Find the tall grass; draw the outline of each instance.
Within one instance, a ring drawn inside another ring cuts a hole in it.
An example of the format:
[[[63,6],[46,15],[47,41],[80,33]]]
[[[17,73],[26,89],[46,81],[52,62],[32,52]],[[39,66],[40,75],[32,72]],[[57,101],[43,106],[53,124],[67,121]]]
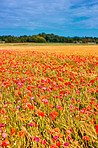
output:
[[[61,148],[65,147],[76,148],[98,148],[98,85],[98,77],[97,73],[98,67],[97,56],[66,55],[62,55],[54,53],[46,52],[39,52],[30,50],[26,51],[7,50],[0,50],[0,147],[19,148]]]

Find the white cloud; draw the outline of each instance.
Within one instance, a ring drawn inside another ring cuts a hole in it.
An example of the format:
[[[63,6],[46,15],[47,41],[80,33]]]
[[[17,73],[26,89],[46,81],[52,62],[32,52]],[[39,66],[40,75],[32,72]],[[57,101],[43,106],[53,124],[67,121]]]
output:
[[[49,1],[43,0],[20,0],[22,1],[16,0],[17,1],[11,0],[1,0],[0,11],[0,28],[9,27],[7,28],[21,27],[31,29],[48,28],[55,27],[61,29],[59,28],[64,28],[71,27],[75,28],[75,26],[79,28],[80,27],[81,29],[81,26],[85,28],[93,28],[98,29],[98,5],[97,0],[93,1],[94,0],[89,0],[89,2],[85,0],[59,0],[47,0]],[[86,16],[86,21],[85,19]],[[84,16],[84,20],[83,18]]]

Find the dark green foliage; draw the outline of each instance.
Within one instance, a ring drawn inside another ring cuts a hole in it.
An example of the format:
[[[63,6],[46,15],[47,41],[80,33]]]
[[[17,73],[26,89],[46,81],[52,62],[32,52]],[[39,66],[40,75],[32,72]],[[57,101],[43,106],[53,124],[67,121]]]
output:
[[[39,43],[44,43],[48,42],[59,43],[93,43],[91,44],[96,43],[98,43],[98,38],[96,37],[76,37],[78,36],[72,37],[62,37],[57,35],[51,34],[39,33],[41,34],[29,36],[26,35],[18,37],[12,36],[11,35],[7,36],[0,36],[0,42],[4,41],[6,43],[24,43],[28,42]]]

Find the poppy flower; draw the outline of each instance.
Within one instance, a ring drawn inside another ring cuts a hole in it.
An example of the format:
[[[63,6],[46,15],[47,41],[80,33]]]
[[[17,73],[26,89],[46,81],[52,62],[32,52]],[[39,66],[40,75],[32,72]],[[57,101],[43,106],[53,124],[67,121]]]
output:
[[[2,123],[1,122],[0,127],[4,127],[6,125]]]
[[[10,140],[6,139],[2,142],[2,145],[6,147],[7,146],[11,143],[8,141]]]
[[[59,115],[57,111],[53,111],[53,113],[56,117],[57,116]]]
[[[75,118],[78,119],[79,119],[79,115],[76,115]]]
[[[55,106],[50,104],[49,103],[49,107],[53,109]]]
[[[41,143],[41,144],[45,145],[46,144],[46,140],[42,140]]]
[[[53,138],[53,142],[54,141],[58,140],[59,136],[54,136]]]
[[[34,140],[38,142],[40,140],[39,137],[34,137]]]
[[[15,135],[16,130],[12,128],[11,130],[11,134],[14,135]]]
[[[64,146],[69,146],[69,144],[70,143],[66,142],[65,141]]]
[[[60,133],[59,136],[61,138],[65,137],[64,136],[64,134]]]
[[[37,114],[40,116],[45,117],[45,114],[41,111],[37,111]]]
[[[91,139],[87,136],[83,136],[83,138],[85,141],[89,141]]]
[[[61,142],[56,142],[56,145],[59,146],[61,145]]]
[[[56,115],[52,113],[50,113],[51,118],[53,121],[56,117]]]
[[[57,105],[58,110],[61,110],[62,112],[63,108],[61,105]]]
[[[8,134],[6,133],[2,133],[2,138],[7,138],[8,136]]]
[[[71,134],[71,132],[68,128],[68,130],[66,130],[66,134],[69,134],[67,135]]]
[[[96,127],[96,133],[98,133],[98,125],[94,126]]]
[[[0,133],[4,132],[2,131],[4,130],[0,129]]]
[[[56,132],[60,132],[60,129],[59,128],[55,128],[54,131]]]
[[[18,134],[19,137],[21,137],[25,134],[24,133],[23,131],[19,131]]]
[[[53,143],[52,143],[50,147],[51,148],[58,148],[58,146]]]

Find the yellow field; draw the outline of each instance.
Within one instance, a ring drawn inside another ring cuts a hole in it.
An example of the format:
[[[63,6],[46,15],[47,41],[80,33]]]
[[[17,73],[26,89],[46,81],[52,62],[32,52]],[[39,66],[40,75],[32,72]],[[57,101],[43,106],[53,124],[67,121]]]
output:
[[[71,45],[55,46],[58,44],[53,44],[50,46],[46,44],[43,46],[38,44],[33,46],[34,45],[8,44],[4,44],[1,46],[0,44],[0,148],[6,148],[4,147],[15,148],[57,148],[64,148],[68,146],[68,148],[98,148],[98,86],[97,88],[98,81],[98,73],[97,75],[98,67],[98,45],[82,45],[82,46],[73,44]]]
[[[30,51],[29,50],[45,52],[54,52],[58,54],[59,53],[69,55],[82,55],[86,56],[87,55],[91,55],[98,56],[98,45],[91,45],[79,46],[75,45],[77,46],[73,45],[75,46],[70,45],[72,46],[0,46],[0,50],[4,49],[7,50],[14,50],[25,51],[23,50],[28,51],[26,50]]]

